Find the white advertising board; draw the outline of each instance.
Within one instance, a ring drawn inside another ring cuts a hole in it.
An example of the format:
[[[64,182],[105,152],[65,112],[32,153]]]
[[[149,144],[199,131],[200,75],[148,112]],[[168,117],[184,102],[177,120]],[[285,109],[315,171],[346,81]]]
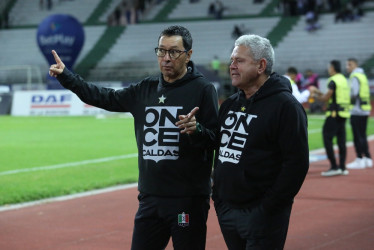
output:
[[[91,115],[106,114],[113,113],[83,103],[75,94],[67,90],[46,90],[44,91],[16,91],[13,96],[11,112],[11,115],[16,116],[74,116]]]

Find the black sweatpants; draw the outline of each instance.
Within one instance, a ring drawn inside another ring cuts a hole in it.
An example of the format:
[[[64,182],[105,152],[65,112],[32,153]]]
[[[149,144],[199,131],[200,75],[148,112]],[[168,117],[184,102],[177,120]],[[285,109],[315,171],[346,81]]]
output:
[[[326,117],[323,127],[323,140],[326,153],[331,165],[331,169],[336,169],[341,168],[339,169],[345,170],[346,153],[346,129],[345,125],[346,121],[346,118],[336,117],[335,118],[331,117]],[[333,147],[333,139],[336,135],[337,139],[337,142],[339,150],[339,168],[336,162]]]
[[[270,214],[264,212],[260,206],[250,209],[241,209],[231,208],[226,204],[221,203],[215,205],[219,223],[225,242],[229,250],[280,250],[284,248],[288,230],[292,205],[290,205]]]
[[[178,198],[174,197],[166,197],[154,196],[143,194],[139,194],[138,198],[139,202],[139,207],[135,217],[135,222],[132,241],[132,250],[158,250],[165,249],[171,236],[172,239],[174,250],[199,250],[205,249],[208,213],[210,206],[210,196],[182,197]]]
[[[355,151],[358,158],[366,157],[371,158],[369,150],[366,131],[367,127],[368,120],[368,116],[360,116],[352,115],[350,119],[350,124],[351,124],[354,142]]]

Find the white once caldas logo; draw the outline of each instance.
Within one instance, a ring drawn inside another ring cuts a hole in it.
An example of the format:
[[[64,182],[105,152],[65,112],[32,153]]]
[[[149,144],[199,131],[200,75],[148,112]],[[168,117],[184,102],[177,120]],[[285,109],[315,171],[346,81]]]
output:
[[[175,160],[179,158],[179,145],[180,129],[174,125],[178,120],[178,110],[182,110],[182,107],[170,106],[154,106],[152,107],[146,107],[145,111],[145,115],[143,149],[143,159],[152,160],[156,162],[163,160]]]
[[[229,111],[225,120],[221,128],[221,132],[222,136],[220,144],[219,155],[219,159],[222,163],[225,162],[238,163],[239,161],[249,133],[249,125],[252,119],[257,117],[256,115],[252,115],[241,112],[237,112]]]

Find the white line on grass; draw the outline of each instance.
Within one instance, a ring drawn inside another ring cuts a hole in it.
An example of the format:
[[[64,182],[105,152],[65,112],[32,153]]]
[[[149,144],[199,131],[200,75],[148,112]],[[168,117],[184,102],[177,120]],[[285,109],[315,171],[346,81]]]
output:
[[[132,153],[134,154],[129,154],[125,155],[117,156],[87,160],[77,162],[73,162],[54,165],[38,167],[31,168],[19,169],[12,170],[0,172],[0,176],[7,175],[17,174],[20,173],[38,171],[45,170],[49,170],[63,168],[79,166],[83,165],[90,164],[105,162],[121,159],[125,159],[137,157],[139,155],[136,153]]]
[[[45,199],[36,201],[10,205],[0,206],[0,212],[17,209],[19,209],[31,206],[43,204],[49,202],[63,201],[82,197],[94,195],[104,193],[136,187],[138,184],[136,183],[132,183],[134,184],[129,184],[113,187],[106,188],[97,190],[80,193],[72,195],[68,195],[64,196]],[[310,155],[323,153],[325,151],[323,148],[319,149],[318,149],[310,151]],[[129,158],[137,156],[137,154],[131,154],[129,155],[119,156],[117,157]],[[374,140],[374,135],[372,135],[368,137],[368,141]],[[346,146],[352,146],[353,144],[352,142],[348,142]],[[336,146],[333,148],[336,149]],[[112,158],[114,157],[110,157],[108,158]],[[107,158],[102,158],[105,159]]]

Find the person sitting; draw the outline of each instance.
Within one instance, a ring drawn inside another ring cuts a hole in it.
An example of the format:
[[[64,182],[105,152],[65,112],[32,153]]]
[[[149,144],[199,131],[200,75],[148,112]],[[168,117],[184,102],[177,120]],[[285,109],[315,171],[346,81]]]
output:
[[[305,16],[307,25],[306,30],[310,32],[314,31],[320,28],[321,28],[321,26],[318,22],[318,15],[313,11],[309,10],[306,14]]]
[[[242,35],[243,35],[243,33],[240,27],[238,26],[240,25],[235,24],[233,29],[232,34],[231,33],[233,39],[236,39]]]
[[[215,9],[215,5],[213,1],[212,3],[209,4],[208,11],[208,16],[212,16],[215,17],[216,13]]]

